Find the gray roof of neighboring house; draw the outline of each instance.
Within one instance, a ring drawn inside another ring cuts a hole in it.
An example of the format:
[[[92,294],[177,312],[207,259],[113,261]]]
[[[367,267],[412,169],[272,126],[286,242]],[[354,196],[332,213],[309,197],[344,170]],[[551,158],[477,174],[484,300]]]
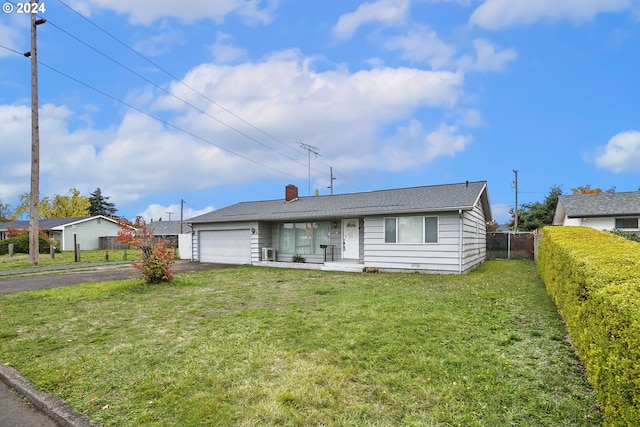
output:
[[[226,222],[268,220],[295,220],[344,217],[367,215],[377,215],[422,212],[437,212],[457,210],[471,210],[481,200],[487,222],[492,219],[486,181],[406,188],[316,197],[302,197],[290,202],[285,202],[284,199],[267,201],[243,202],[190,219],[188,223]]]
[[[58,227],[77,222],[91,218],[92,217],[77,217],[75,218],[65,218],[43,219],[38,219],[38,228],[45,230],[50,230]],[[5,230],[9,228],[22,229],[27,229],[30,225],[30,221],[10,221],[8,222],[0,223],[0,230]]]
[[[176,235],[180,234],[180,225],[181,221],[165,221],[164,220],[147,223],[147,226],[153,229],[155,236]],[[184,222],[183,221],[182,232],[185,233],[191,233],[191,227]]]
[[[561,196],[560,195],[553,224],[562,223],[565,213],[569,218],[584,217],[598,217],[617,216],[640,215],[640,192],[622,192],[618,193],[580,194],[575,195]]]

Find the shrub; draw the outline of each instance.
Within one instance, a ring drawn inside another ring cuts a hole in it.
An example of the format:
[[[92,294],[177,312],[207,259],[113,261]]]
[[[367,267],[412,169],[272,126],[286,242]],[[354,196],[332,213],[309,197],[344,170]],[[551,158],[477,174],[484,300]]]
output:
[[[640,330],[640,245],[613,234],[583,227],[546,227],[539,251],[538,271],[566,324],[573,343],[579,356],[585,365],[588,379],[593,385],[603,410],[608,425],[640,425]]]
[[[174,273],[171,267],[175,261],[175,251],[168,248],[166,240],[158,240],[153,235],[153,229],[148,226],[142,217],[137,217],[136,222],[133,224],[126,219],[122,219],[118,221],[119,228],[117,237],[114,239],[116,242],[129,244],[133,247],[141,250],[142,258],[141,262],[135,262],[131,265],[141,271],[144,281],[149,284],[163,282],[172,280]]]
[[[305,263],[305,261],[306,261],[304,257],[298,254],[294,254],[292,258],[292,262],[297,263]]]
[[[0,255],[4,255],[8,254],[8,245],[12,243],[14,246],[14,253],[29,253],[29,234],[24,235],[20,235],[22,236],[7,239],[0,242]],[[39,236],[39,253],[49,253],[51,244],[50,241],[42,236]],[[60,248],[56,246],[56,252],[60,252]]]

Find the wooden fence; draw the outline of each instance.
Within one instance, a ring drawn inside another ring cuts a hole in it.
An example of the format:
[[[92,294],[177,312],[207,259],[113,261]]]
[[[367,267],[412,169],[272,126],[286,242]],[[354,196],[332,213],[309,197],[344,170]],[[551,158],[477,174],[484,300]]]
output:
[[[487,245],[486,249],[487,255],[487,259],[509,259],[534,260],[535,252],[534,248],[535,244],[535,234],[529,232],[525,233],[487,233]]]

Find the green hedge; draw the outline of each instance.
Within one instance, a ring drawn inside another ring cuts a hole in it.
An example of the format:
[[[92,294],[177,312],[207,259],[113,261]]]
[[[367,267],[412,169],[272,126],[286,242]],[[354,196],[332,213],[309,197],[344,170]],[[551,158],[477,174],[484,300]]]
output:
[[[573,343],[586,369],[588,379],[593,385],[605,416],[607,426],[640,426],[640,244],[606,232],[582,227],[546,227],[539,249],[538,271],[566,324]]]
[[[13,242],[14,248],[14,253],[29,253],[29,236],[27,235],[18,237],[4,240],[0,241],[0,255],[4,255],[8,254],[8,245]],[[49,253],[50,249],[50,242],[45,238],[39,235],[39,253]],[[56,252],[60,252],[60,248],[56,248]]]

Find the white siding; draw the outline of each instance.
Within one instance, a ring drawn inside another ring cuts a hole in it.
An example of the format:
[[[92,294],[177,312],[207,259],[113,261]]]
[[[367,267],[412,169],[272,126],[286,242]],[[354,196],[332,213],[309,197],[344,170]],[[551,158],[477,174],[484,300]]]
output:
[[[479,204],[473,210],[463,212],[462,226],[463,234],[462,247],[460,240],[461,219],[458,212],[415,214],[410,216],[438,216],[438,243],[412,244],[384,243],[384,217],[365,217],[364,248],[364,266],[386,269],[415,270],[437,273],[463,273],[472,269],[486,259],[486,222],[484,218],[484,212]]]
[[[479,204],[472,210],[464,212],[463,241],[463,253],[462,272],[466,272],[472,269],[479,264],[485,261],[486,257],[486,222],[482,208]]]
[[[118,225],[112,221],[102,218],[95,218],[90,220],[85,221],[75,224],[75,228],[71,225],[64,227],[60,244],[62,245],[61,250],[74,250],[74,233],[76,236],[76,243],[80,245],[80,250],[94,250],[99,248],[99,237],[108,236],[117,236]]]
[[[386,269],[419,270],[434,272],[457,273],[459,269],[459,257],[460,253],[459,238],[460,219],[457,213],[437,214],[439,221],[439,230],[438,243],[414,244],[384,243],[384,216],[364,217],[364,266]],[[422,216],[434,216],[433,213],[419,215]]]

